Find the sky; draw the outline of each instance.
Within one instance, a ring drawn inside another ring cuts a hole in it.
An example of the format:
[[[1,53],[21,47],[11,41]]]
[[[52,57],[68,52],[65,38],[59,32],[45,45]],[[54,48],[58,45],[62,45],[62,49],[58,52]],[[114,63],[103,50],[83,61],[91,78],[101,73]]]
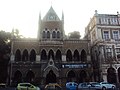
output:
[[[11,33],[12,29],[18,29],[21,35],[25,36],[26,37],[37,38],[38,24],[39,13],[41,13],[41,17],[43,18],[51,6],[52,4],[52,6],[59,17],[60,19],[62,15],[62,11],[64,14],[64,28],[66,35],[70,32],[77,31],[79,31],[82,37],[84,36],[85,28],[88,24],[90,20],[90,18],[92,18],[95,13],[95,10],[99,11],[98,12],[98,14],[117,14],[117,11],[120,12],[120,0],[0,0],[0,30],[3,30]]]

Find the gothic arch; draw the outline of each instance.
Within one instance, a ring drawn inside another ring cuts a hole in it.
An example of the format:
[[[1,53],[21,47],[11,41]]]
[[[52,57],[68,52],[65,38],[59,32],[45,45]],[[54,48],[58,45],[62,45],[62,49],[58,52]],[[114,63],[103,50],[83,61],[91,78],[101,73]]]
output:
[[[52,33],[52,38],[56,38],[56,32],[54,30]]]
[[[57,38],[60,38],[60,31],[57,31]]]
[[[47,31],[47,38],[50,38],[50,31]]]
[[[82,62],[86,62],[87,60],[87,55],[84,49],[81,51],[81,60]]]
[[[51,48],[48,53],[48,61],[51,57],[54,61],[54,52]]]
[[[111,68],[108,68],[107,73],[107,81],[110,83],[116,83],[117,82],[116,73],[115,69],[113,67],[109,67]]]
[[[74,61],[79,61],[79,53],[77,49],[74,51],[73,59],[74,57]]]
[[[81,70],[83,71],[80,71],[79,76],[79,82],[81,83],[82,82],[86,82],[87,76],[87,74],[85,70]]]
[[[36,53],[34,49],[32,49],[30,53],[30,61],[35,61],[36,59]]]
[[[56,76],[53,70],[50,70],[46,76],[46,84],[51,83],[56,83],[57,81]]]
[[[18,70],[14,73],[14,77],[13,82],[17,84],[21,82],[22,82],[22,73]]]
[[[18,49],[17,48],[15,55],[15,61],[21,61],[21,51]]]
[[[56,52],[56,59],[57,61],[62,60],[61,50],[60,52],[59,48]]]
[[[69,82],[76,81],[76,75],[75,71],[71,70],[69,71],[68,71],[66,75],[68,83]]]
[[[42,33],[42,38],[46,38],[46,32],[44,30]]]
[[[72,61],[72,53],[70,49],[68,49],[66,55],[66,61]]]
[[[41,52],[41,60],[47,60],[47,54],[45,49],[44,48]]]
[[[23,52],[22,57],[23,62],[24,61],[28,61],[28,52],[26,48]]]
[[[28,82],[32,83],[34,81],[35,75],[33,71],[29,70],[26,75],[25,81]]]
[[[53,71],[57,78],[58,76],[59,78],[59,72],[58,68],[57,68],[54,66],[48,66],[44,69],[43,76],[43,77],[47,77],[46,76],[49,72],[51,69]]]

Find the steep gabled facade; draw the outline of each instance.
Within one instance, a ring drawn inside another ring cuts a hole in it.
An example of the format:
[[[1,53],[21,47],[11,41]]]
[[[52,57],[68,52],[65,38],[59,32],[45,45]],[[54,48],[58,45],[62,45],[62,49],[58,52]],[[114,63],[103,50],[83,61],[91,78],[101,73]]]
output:
[[[64,24],[64,16],[62,13],[62,18],[60,19],[52,7],[51,6],[49,10],[43,19],[41,19],[41,15],[39,15],[38,35],[37,39],[30,39],[32,38],[24,39],[13,39],[12,42],[11,56],[10,73],[10,83],[11,85],[16,84],[20,82],[28,82],[40,85],[44,85],[48,83],[58,83],[62,85],[63,86],[65,86],[65,83],[69,81],[81,82],[88,81],[92,81],[92,68],[90,54],[90,49],[89,45],[90,41],[88,40],[81,40],[83,39],[77,40],[73,39],[75,40],[66,39],[65,37]]]

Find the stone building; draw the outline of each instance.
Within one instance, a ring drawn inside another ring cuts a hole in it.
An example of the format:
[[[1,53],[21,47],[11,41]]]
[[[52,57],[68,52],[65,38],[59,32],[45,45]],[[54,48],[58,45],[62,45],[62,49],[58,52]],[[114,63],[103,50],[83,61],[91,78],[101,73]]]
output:
[[[62,12],[62,18],[60,19],[52,7],[51,6],[47,13],[42,20],[40,14],[39,17],[38,32],[38,36],[36,39],[32,38],[14,38],[12,39],[12,43],[11,56],[9,77],[10,79],[10,84],[12,85],[16,84],[20,82],[28,82],[40,85],[44,85],[48,83],[58,83],[64,86],[66,82],[70,81],[81,82],[88,81],[92,81],[93,78],[91,78],[93,74],[92,71],[91,61],[90,52],[90,40],[84,39],[70,39],[65,37],[64,24],[64,15]]]
[[[119,15],[118,11],[116,15],[112,14],[98,14],[97,10],[96,9],[94,16],[92,17],[85,30],[85,37],[83,38],[89,39],[91,43],[91,59],[93,63],[93,68],[94,78],[96,82],[98,79],[110,82],[111,83],[119,83],[120,81],[120,13]],[[100,64],[96,64],[96,62],[98,63]]]

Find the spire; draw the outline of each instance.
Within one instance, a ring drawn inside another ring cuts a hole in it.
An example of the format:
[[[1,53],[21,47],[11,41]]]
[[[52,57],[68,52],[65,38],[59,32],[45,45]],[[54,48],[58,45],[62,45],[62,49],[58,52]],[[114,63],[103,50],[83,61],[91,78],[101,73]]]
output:
[[[41,20],[41,11],[39,14],[39,23]]]
[[[62,19],[64,22],[64,14],[62,10]]]
[[[98,12],[99,11],[95,10],[95,14],[93,15],[98,16]]]

